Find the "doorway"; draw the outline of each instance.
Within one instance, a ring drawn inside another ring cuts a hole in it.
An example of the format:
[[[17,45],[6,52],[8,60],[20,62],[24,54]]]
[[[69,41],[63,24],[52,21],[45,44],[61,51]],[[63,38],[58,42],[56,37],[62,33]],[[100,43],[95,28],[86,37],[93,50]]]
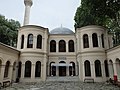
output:
[[[59,76],[66,76],[66,66],[59,66]],[[59,63],[66,63],[64,61],[60,61]]]

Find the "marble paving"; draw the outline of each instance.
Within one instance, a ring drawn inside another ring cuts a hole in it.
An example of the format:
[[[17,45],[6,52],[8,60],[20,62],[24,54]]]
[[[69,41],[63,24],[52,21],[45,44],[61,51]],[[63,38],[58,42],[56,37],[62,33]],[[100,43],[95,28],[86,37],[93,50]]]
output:
[[[51,81],[47,82],[33,83],[17,83],[19,84],[15,83],[11,86],[6,88],[0,89],[3,90],[120,90],[120,87],[116,86],[106,83],[85,83],[76,81],[68,82],[61,81],[57,82],[58,81],[54,82],[52,81],[50,82]]]

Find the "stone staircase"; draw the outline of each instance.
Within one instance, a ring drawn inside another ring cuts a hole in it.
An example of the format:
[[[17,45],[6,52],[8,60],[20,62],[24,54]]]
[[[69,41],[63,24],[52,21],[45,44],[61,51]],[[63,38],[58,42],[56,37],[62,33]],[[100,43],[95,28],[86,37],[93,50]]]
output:
[[[78,76],[65,76],[63,77],[53,76],[51,77],[47,77],[47,80],[45,81],[79,81],[79,80]]]

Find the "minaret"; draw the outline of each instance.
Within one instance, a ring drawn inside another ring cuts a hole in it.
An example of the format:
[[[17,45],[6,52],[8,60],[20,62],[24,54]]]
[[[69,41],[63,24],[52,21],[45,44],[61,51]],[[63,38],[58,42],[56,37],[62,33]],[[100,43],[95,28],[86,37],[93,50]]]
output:
[[[24,0],[25,8],[25,13],[24,20],[24,24],[22,25],[28,25],[29,23],[30,11],[30,9],[33,3],[32,0]]]

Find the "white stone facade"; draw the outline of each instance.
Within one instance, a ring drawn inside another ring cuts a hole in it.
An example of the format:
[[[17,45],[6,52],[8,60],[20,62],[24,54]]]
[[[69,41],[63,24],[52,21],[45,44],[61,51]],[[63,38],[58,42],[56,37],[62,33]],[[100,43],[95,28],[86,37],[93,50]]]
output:
[[[17,81],[18,78],[20,82],[35,82],[46,81],[48,77],[62,77],[64,76],[69,77],[78,76],[80,81],[84,81],[87,77],[88,78],[94,79],[95,82],[103,82],[107,80],[109,78],[113,78],[114,75],[117,75],[118,79],[120,79],[120,72],[119,74],[120,68],[120,59],[119,61],[120,55],[119,56],[120,51],[120,47],[119,46],[115,47],[112,47],[112,40],[110,43],[111,36],[107,34],[105,28],[99,26],[95,26],[93,25],[80,28],[79,28],[74,32],[76,33],[67,34],[63,34],[65,33],[59,34],[61,32],[54,34],[50,33],[48,29],[40,26],[31,25],[27,25],[20,28],[18,34],[18,40],[17,49],[8,46],[1,43],[0,44],[0,82],[9,81],[13,82]],[[70,33],[65,28],[62,32],[64,31]],[[72,41],[72,46],[70,46],[70,41]],[[88,37],[85,39],[84,35]],[[51,44],[53,40],[55,43]],[[63,29],[61,26],[59,29]],[[33,35],[30,38],[29,35]],[[7,65],[8,69],[5,69]],[[104,36],[102,39],[102,35]],[[38,36],[40,36],[39,40]],[[61,45],[60,41],[62,41]],[[95,43],[98,42],[98,44]],[[92,38],[97,38],[95,39]]]
[[[72,78],[74,76],[78,77],[80,81],[83,81],[88,78],[88,79],[92,79],[96,82],[103,82],[116,75],[118,80],[120,80],[120,46],[114,47],[113,48],[112,40],[112,36],[107,34],[107,30],[104,28],[100,26],[91,25],[75,29],[75,33],[71,30],[67,28],[62,27],[58,28],[56,28],[50,32],[49,32],[48,28],[46,28],[39,26],[33,25],[29,25],[28,26],[29,22],[30,9],[33,3],[32,0],[24,0],[25,8],[24,26],[20,28],[18,32],[18,36],[17,49],[11,47],[0,43],[0,83],[7,81],[14,82],[36,82],[45,81],[50,77],[68,77]]]

